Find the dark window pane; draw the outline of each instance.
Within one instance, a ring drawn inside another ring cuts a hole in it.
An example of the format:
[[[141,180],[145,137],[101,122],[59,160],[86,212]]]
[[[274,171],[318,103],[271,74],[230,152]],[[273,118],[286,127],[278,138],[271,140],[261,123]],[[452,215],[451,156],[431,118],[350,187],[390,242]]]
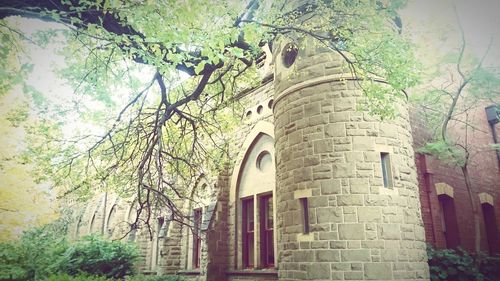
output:
[[[254,250],[255,252],[254,245],[254,204],[253,199],[247,199],[242,201],[242,241],[242,247],[243,267],[249,268],[254,266]]]

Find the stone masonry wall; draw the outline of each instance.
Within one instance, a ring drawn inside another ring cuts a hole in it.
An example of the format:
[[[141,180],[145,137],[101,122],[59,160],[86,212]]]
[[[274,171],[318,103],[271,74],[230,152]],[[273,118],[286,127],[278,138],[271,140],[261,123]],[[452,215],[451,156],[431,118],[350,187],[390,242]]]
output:
[[[280,44],[275,44],[276,65],[275,80],[275,102],[274,106],[277,174],[277,220],[279,280],[428,280],[423,224],[421,218],[412,142],[406,104],[398,106],[399,116],[394,120],[383,122],[357,109],[363,97],[355,82],[342,79],[348,77],[344,62],[339,55],[303,42],[298,44],[299,52],[297,59],[289,69],[280,64],[281,53],[285,40]],[[380,152],[388,152],[391,160],[393,186],[389,188],[384,187],[382,178]],[[303,234],[300,205],[298,198],[307,197],[309,208],[310,234]]]

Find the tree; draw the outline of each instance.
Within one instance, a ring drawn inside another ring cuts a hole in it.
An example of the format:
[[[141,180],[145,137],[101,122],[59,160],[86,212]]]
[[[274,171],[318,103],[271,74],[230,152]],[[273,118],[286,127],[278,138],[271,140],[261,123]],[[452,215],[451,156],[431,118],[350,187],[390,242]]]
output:
[[[404,89],[415,84],[417,80],[411,47],[399,33],[401,25],[396,10],[404,5],[404,1],[316,1],[300,5],[291,4],[286,1],[274,1],[270,4],[255,0],[242,4],[237,1],[149,1],[142,3],[131,1],[27,1],[5,1],[0,4],[0,18],[17,15],[55,21],[67,27],[68,46],[65,50],[68,66],[63,75],[74,85],[75,92],[86,97],[78,102],[104,107],[101,111],[83,112],[82,107],[66,108],[65,118],[78,111],[78,118],[105,126],[105,130],[96,135],[83,132],[71,140],[64,140],[58,122],[48,121],[36,129],[43,139],[32,139],[33,153],[46,162],[43,174],[48,175],[57,186],[66,186],[66,192],[83,195],[100,184],[127,194],[136,193],[139,201],[139,212],[145,215],[144,222],[147,226],[152,212],[160,206],[168,206],[173,212],[175,220],[183,221],[184,215],[175,203],[176,199],[191,199],[189,188],[200,173],[221,170],[230,160],[227,149],[230,145],[226,133],[236,122],[238,92],[256,86],[254,62],[261,52],[260,47],[282,37],[289,37],[299,41],[306,37],[343,56],[368,100],[367,107],[374,113],[387,117],[395,114],[392,102],[405,97]],[[148,82],[144,83],[138,72],[150,74]],[[183,82],[179,71],[192,77]]]
[[[24,141],[26,130],[22,127],[33,121],[33,116],[30,116],[28,109],[29,100],[21,95],[21,87],[13,87],[17,83],[21,83],[23,87],[27,87],[24,79],[30,66],[17,63],[16,58],[20,44],[17,34],[7,34],[1,37],[15,44],[8,45],[12,48],[1,48],[2,75],[6,78],[0,85],[0,144],[0,161],[0,198],[2,198],[0,205],[0,216],[2,220],[0,224],[0,242],[16,238],[29,227],[33,227],[48,223],[56,218],[55,206],[46,192],[46,186],[37,183],[32,175],[34,167],[21,155],[23,150],[27,145]]]
[[[442,72],[438,75],[434,73],[430,74],[431,81],[427,86],[432,88],[419,98],[418,104],[428,122],[430,128],[434,130],[434,138],[423,147],[420,151],[433,155],[449,164],[460,168],[464,179],[473,215],[474,231],[474,247],[476,252],[480,252],[481,235],[480,230],[480,213],[477,198],[477,190],[472,180],[469,169],[475,159],[481,152],[494,150],[496,147],[483,147],[474,140],[474,132],[481,130],[473,123],[475,113],[478,109],[484,115],[484,106],[492,104],[500,105],[498,92],[500,88],[500,69],[485,66],[484,62],[492,43],[479,59],[467,50],[467,42],[461,22],[455,6],[455,15],[457,19],[460,37],[460,45],[456,54],[447,54],[443,60],[438,64]]]

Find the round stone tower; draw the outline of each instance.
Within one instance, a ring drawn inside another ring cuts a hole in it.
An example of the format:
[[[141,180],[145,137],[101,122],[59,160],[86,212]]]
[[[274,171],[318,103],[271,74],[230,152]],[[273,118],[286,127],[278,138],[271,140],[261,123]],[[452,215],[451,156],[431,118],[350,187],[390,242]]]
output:
[[[398,115],[395,119],[383,122],[365,112],[357,110],[359,104],[364,98],[362,92],[356,85],[343,58],[338,54],[307,41],[297,42],[283,39],[274,44],[275,70],[274,116],[275,124],[277,228],[279,280],[429,280],[423,225],[421,215],[414,157],[407,106],[403,101],[397,105]]]

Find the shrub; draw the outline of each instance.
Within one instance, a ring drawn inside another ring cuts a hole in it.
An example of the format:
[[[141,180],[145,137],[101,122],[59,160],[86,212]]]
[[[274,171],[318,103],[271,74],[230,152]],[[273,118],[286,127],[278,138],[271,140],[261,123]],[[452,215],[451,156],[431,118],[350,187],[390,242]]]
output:
[[[134,262],[138,259],[138,252],[135,245],[119,241],[111,241],[96,235],[82,237],[82,240],[72,243],[55,265],[57,272],[64,273],[74,276],[84,273],[85,274],[101,276],[108,278],[122,278],[133,273]]]
[[[461,249],[455,250],[451,249],[437,250],[431,247],[428,247],[428,254],[431,279],[432,281],[447,280],[470,281],[475,280],[478,276],[481,281],[481,274],[475,264],[474,258],[467,252]]]
[[[36,280],[45,279],[49,274],[53,272],[53,262],[58,259],[67,248],[67,244],[64,233],[60,233],[54,225],[50,224],[41,227],[33,228],[24,232],[19,241],[13,241],[9,243],[4,243],[0,244],[0,279],[11,279]]]
[[[46,281],[114,281],[114,279],[110,279],[103,276],[81,275],[72,276],[67,274],[60,274],[58,275],[53,275],[49,277]],[[186,281],[186,279],[180,276],[171,275],[167,276],[151,276],[138,275],[134,276],[130,276],[125,279],[127,281]]]
[[[112,279],[109,279],[103,276],[99,276],[81,275],[72,276],[67,274],[61,274],[57,275],[53,275],[49,277],[46,281],[112,281]]]
[[[479,265],[480,269],[480,271],[484,276],[486,281],[495,281],[500,280],[500,255],[490,256],[482,255],[481,258]]]
[[[439,250],[435,249],[431,246],[428,246],[427,250],[431,281],[483,281],[495,281],[500,280],[500,256],[495,256],[491,257],[484,254],[473,255],[462,249],[445,249]]]
[[[184,281],[188,279],[183,278],[185,277],[173,275],[161,276],[146,276],[139,275],[131,277],[130,277],[125,280],[130,281]]]

